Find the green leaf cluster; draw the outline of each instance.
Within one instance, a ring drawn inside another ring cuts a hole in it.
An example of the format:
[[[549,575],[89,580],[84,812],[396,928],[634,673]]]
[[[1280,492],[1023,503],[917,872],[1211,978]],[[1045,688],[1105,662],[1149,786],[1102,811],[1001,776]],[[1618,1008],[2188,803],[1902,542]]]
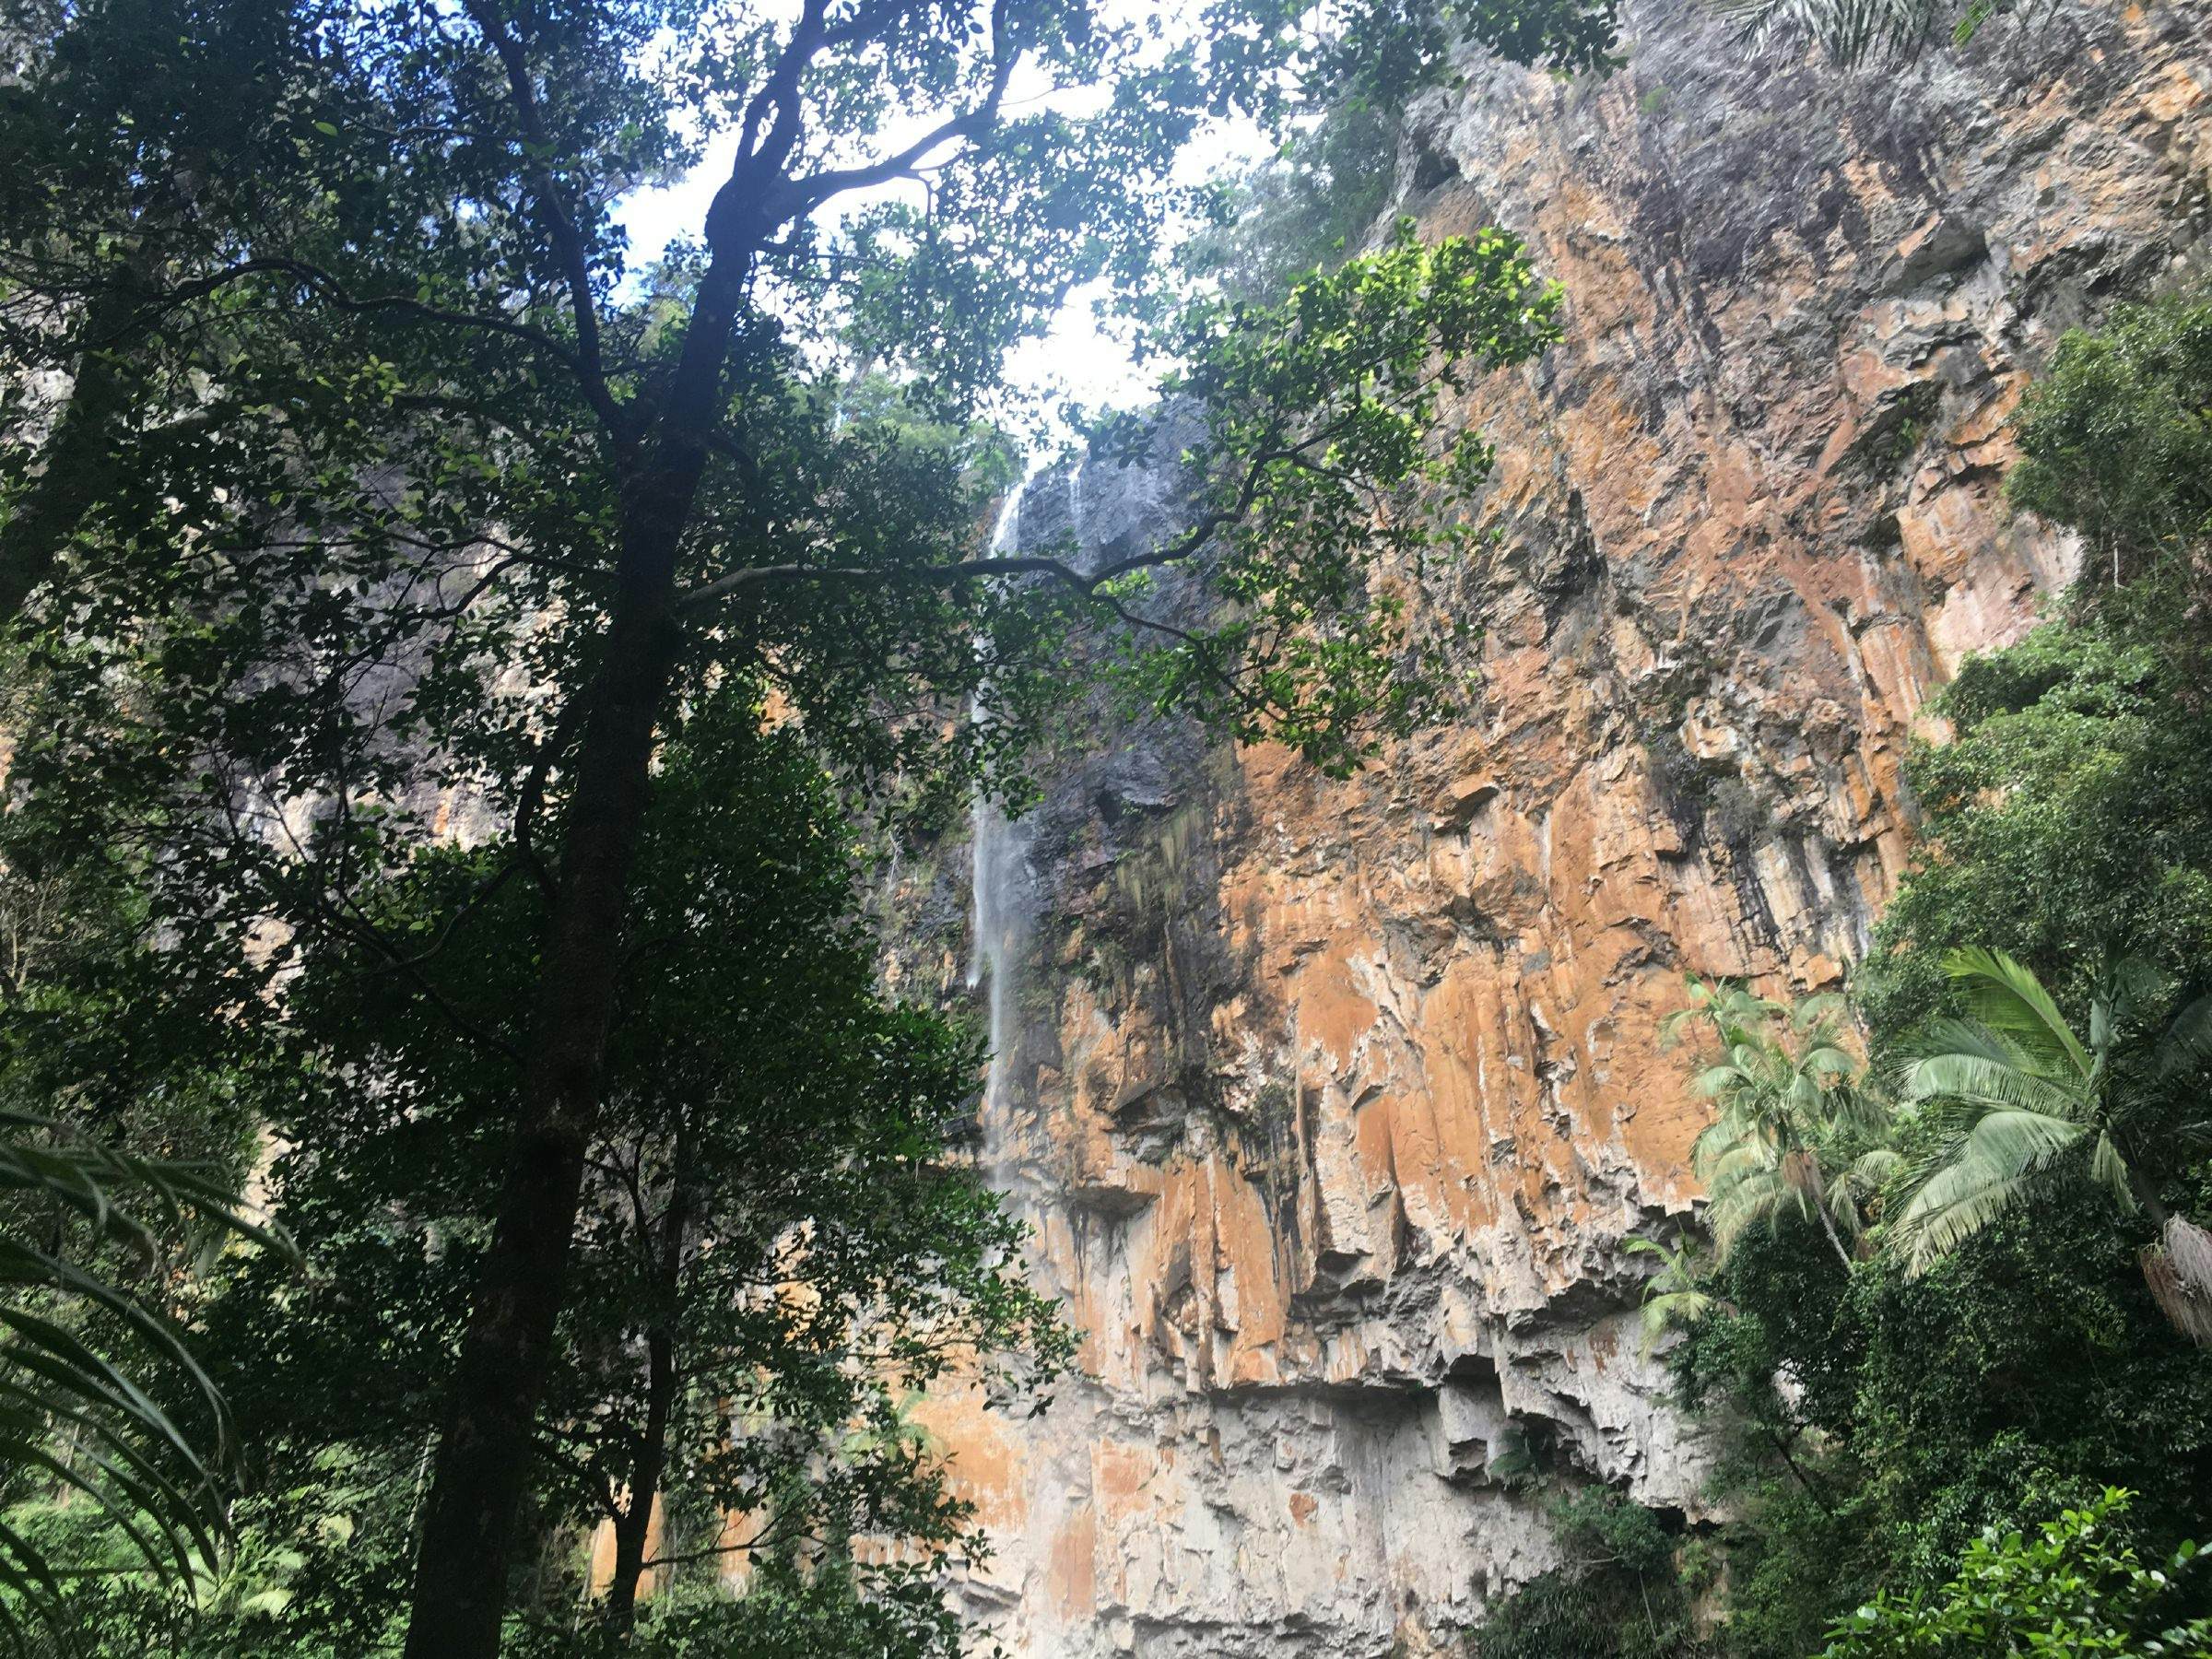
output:
[[[1738,1233],[1690,1288],[1699,1313],[1672,1354],[1687,1398],[1730,1424],[1727,1646],[1745,1654],[1804,1654],[1832,1634],[1834,1653],[2200,1652],[2212,1596],[2197,1572],[2157,1581],[2186,1539],[2212,1533],[2212,1414],[2204,1380],[2203,1216],[2212,1191],[2203,1125],[2206,961],[2212,961],[2212,794],[2203,682],[2203,412],[2212,399],[2201,297],[2115,310],[2104,331],[2068,335],[2018,418],[2023,458],[2006,483],[2014,503],[2082,533],[2085,564],[2051,619],[2012,647],[1970,660],[1937,701],[1947,738],[1916,747],[1908,772],[1923,818],[1921,848],[1853,983],[1874,1053],[1860,1085],[1888,1097],[1886,1167],[1867,1196],[1865,1245],[1839,1252],[1810,1224]],[[1809,1136],[1803,1186],[1843,1174],[1845,1149]],[[2141,1495],[2124,1527],[2113,1486]],[[1758,1077],[1756,1047],[1722,1065]]]
[[[2195,1545],[2185,1542],[2157,1565],[2146,1565],[2125,1534],[2133,1493],[2111,1488],[2078,1508],[2066,1508],[2030,1535],[1991,1529],[1968,1546],[1958,1574],[1932,1594],[1882,1594],[1838,1622],[1821,1659],[1946,1659],[1952,1655],[2120,1654],[2137,1659],[2163,1659],[2212,1652],[2212,1617],[2169,1621],[2200,1565]]]
[[[1700,1544],[1666,1529],[1652,1512],[1607,1488],[1589,1487],[1563,1495],[1550,1506],[1554,1533],[1570,1563],[1540,1575],[1502,1600],[1467,1637],[1466,1652],[1476,1659],[1577,1659],[1598,1652],[1624,1659],[1689,1659],[1707,1651],[1695,1628],[1691,1601],[1706,1572]]]

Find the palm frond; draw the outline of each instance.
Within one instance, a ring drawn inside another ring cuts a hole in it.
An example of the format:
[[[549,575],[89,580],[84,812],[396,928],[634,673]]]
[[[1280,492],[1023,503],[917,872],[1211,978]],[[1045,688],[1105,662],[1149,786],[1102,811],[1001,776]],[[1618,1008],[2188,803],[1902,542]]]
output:
[[[1908,1250],[1908,1274],[1917,1277],[1999,1218],[2021,1197],[2032,1179],[2024,1175],[2009,1180],[1989,1181],[1983,1172],[1957,1165],[1937,1169],[1914,1194],[1899,1219],[1898,1230]]]
[[[1949,1095],[1930,1112],[1930,1122],[1947,1142],[1941,1162],[1974,1161],[2006,1177],[2039,1171],[2079,1145],[2092,1133],[2093,1125],[2030,1109]]]
[[[1693,1169],[1710,1194],[1715,1196],[1747,1179],[1764,1176],[1776,1171],[1780,1161],[1771,1147],[1758,1141],[1747,1140],[1729,1143],[1709,1159],[1693,1161]]]
[[[2090,1177],[2124,1212],[2133,1212],[2137,1206],[2127,1162],[2110,1134],[2099,1132],[2092,1149],[2089,1169]]]
[[[1747,1080],[1746,1073],[1735,1064],[1722,1064],[1708,1067],[1699,1073],[1692,1086],[1700,1094],[1708,1098],[1722,1098],[1735,1090]]]
[[[1695,1077],[1696,1091],[1715,1103],[1718,1114],[1692,1143],[1691,1166],[1709,1196],[1706,1219],[1717,1253],[1725,1258],[1747,1230],[1762,1222],[1772,1232],[1794,1218],[1820,1223],[1842,1252],[1841,1239],[1863,1232],[1855,1188],[1832,1177],[1823,1162],[1840,1135],[1879,1135],[1889,1122],[1887,1103],[1863,1083],[1864,1063],[1846,1044],[1840,1029],[1841,997],[1814,996],[1793,1007],[1755,996],[1743,988],[1691,979],[1692,1005],[1665,1022],[1671,1035],[1693,1020],[1709,1025],[1722,1045],[1719,1062],[1708,1064]]]
[[[2115,1022],[2124,1025],[2165,1004],[2174,988],[2171,978],[2154,965],[2140,957],[2126,957],[2109,965],[2099,998],[2107,1005]]]
[[[1834,1128],[1866,1136],[1879,1136],[1886,1140],[1894,1126],[1891,1103],[1882,1089],[1864,1077],[1838,1084],[1829,1091],[1822,1109],[1825,1121]]]
[[[1894,1147],[1879,1147],[1860,1155],[1845,1170],[1841,1178],[1831,1185],[1831,1209],[1842,1230],[1854,1238],[1863,1236],[1870,1218],[1877,1219],[1888,1210],[1888,1190],[1906,1173],[1906,1160]]]
[[[1806,1075],[1816,1077],[1847,1077],[1855,1075],[1859,1068],[1859,1059],[1847,1051],[1832,1043],[1819,1043],[1809,1048],[1798,1058],[1797,1066]]]
[[[1814,1218],[1814,1205],[1805,1190],[1790,1181],[1777,1163],[1744,1171],[1738,1177],[1711,1186],[1705,1218],[1717,1259],[1725,1262],[1747,1233],[1762,1225],[1771,1235],[1779,1233],[1785,1220]]]
[[[2041,1174],[2090,1133],[2086,1124],[2038,1112],[1983,1103],[1949,1096],[1941,1101],[1936,1122],[1945,1134],[1944,1145],[1910,1177],[1897,1225],[1910,1250],[1913,1271],[1919,1272],[1996,1218]]]
[[[1924,44],[1943,9],[1933,0],[1714,0],[1715,14],[1735,26],[1738,38],[1756,44],[1775,36],[1801,38],[1818,44],[1843,65],[1852,66],[1875,57],[1908,55]]]
[[[1906,1060],[1943,1053],[1970,1053],[2035,1075],[2044,1075],[2038,1061],[2017,1042],[1974,1021],[1942,1015],[1925,1020],[1900,1044],[1900,1056]]]
[[[2191,1078],[2212,1067],[2212,994],[2194,1000],[2173,1018],[2160,1040],[2156,1053],[2155,1066],[2161,1080],[2174,1081]]]
[[[1717,1299],[1699,1287],[1699,1267],[1694,1248],[1687,1233],[1678,1233],[1672,1246],[1636,1237],[1623,1241],[1627,1253],[1656,1258],[1658,1266],[1645,1283],[1640,1315],[1642,1336],[1640,1353],[1646,1358],[1668,1327],[1695,1324],[1713,1308]]]
[[[1848,1001],[1841,994],[1833,992],[1814,994],[1799,1001],[1790,1012],[1789,1020],[1792,1028],[1801,1034],[1816,1031],[1827,1033],[1848,1015]]]
[[[1741,1184],[1726,1192],[1716,1194],[1710,1199],[1705,1218],[1717,1259],[1725,1262],[1746,1231],[1770,1215],[1774,1194],[1767,1187],[1751,1188]]]
[[[2201,1347],[2212,1347],[2212,1235],[2177,1214],[2168,1219],[2159,1244],[2144,1250],[2140,1260],[2147,1286],[2174,1327]]]
[[[1906,1099],[1917,1102],[1951,1100],[1985,1107],[2018,1110],[2070,1123],[2082,1123],[2092,1115],[2093,1101],[2081,1093],[1977,1053],[1931,1053],[1909,1065],[1900,1088]]]
[[[1710,1293],[1692,1289],[1650,1295],[1641,1305],[1639,1315],[1642,1339],[1640,1345],[1640,1357],[1648,1358],[1668,1328],[1698,1324],[1712,1310],[1716,1300]]]
[[[186,1594],[197,1573],[218,1564],[228,1525],[223,1498],[230,1445],[228,1414],[221,1394],[178,1330],[124,1288],[79,1261],[13,1238],[0,1240],[0,1468],[15,1469],[85,1500],[155,1580]],[[136,1157],[92,1143],[41,1118],[0,1111],[0,1187],[46,1203],[85,1223],[91,1238],[152,1256],[163,1224],[194,1218],[290,1254],[281,1231],[244,1216],[229,1188],[201,1166]],[[0,1645],[26,1647],[29,1624],[43,1627],[65,1650],[70,1642],[62,1582],[68,1576],[17,1529],[0,1526]],[[194,1399],[207,1427],[194,1431],[158,1402],[147,1380],[158,1373]]]
[[[1872,1149],[1859,1156],[1848,1168],[1847,1179],[1853,1187],[1863,1194],[1875,1194],[1902,1172],[1905,1167],[1904,1157],[1892,1147],[1884,1147]]]
[[[78,1214],[101,1233],[150,1243],[153,1230],[138,1212],[149,1200],[163,1220],[174,1222],[188,1212],[229,1232],[290,1256],[296,1248],[279,1225],[248,1216],[229,1184],[204,1164],[135,1156],[74,1135],[50,1119],[0,1109],[0,1189],[33,1192]],[[136,1207],[125,1208],[116,1201],[119,1194],[130,1194]]]
[[[2006,953],[1971,946],[1947,953],[1944,970],[1964,994],[1971,1015],[1978,1023],[2018,1043],[2030,1054],[2045,1065],[2062,1061],[2081,1077],[2091,1071],[2091,1059],[2049,994],[2033,972]]]

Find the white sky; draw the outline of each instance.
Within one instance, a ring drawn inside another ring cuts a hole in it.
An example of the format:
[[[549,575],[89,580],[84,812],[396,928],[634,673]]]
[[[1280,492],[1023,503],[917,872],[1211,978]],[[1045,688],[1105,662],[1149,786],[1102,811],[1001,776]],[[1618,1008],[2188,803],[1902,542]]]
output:
[[[1040,394],[1054,404],[1065,398],[1088,406],[1131,406],[1148,400],[1156,370],[1141,372],[1132,361],[1126,344],[1098,325],[1092,306],[1103,290],[1094,288],[1073,293],[1044,337],[1023,345],[1011,356],[1007,379],[1017,395]],[[675,184],[639,191],[621,204],[618,214],[629,234],[632,267],[658,258],[673,240],[699,233],[713,194],[731,169],[735,136],[723,134],[691,173]],[[1176,177],[1179,182],[1196,183],[1243,169],[1266,155],[1270,147],[1256,125],[1216,123],[1204,129],[1177,160]],[[1105,8],[1109,17],[1139,20],[1157,16],[1171,34],[1190,13],[1190,0],[1146,6],[1134,0],[1112,0]],[[1018,85],[1012,90],[1018,100],[1025,90]],[[858,197],[841,204],[848,211]]]

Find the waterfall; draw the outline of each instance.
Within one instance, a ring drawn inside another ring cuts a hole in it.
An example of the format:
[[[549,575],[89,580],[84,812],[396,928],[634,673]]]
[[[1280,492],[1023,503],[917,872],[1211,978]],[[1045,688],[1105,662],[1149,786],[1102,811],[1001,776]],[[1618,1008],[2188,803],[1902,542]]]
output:
[[[1020,1033],[1018,1009],[1018,971],[1034,910],[1030,857],[1034,829],[1028,819],[1011,819],[979,788],[971,809],[971,938],[965,982],[971,991],[984,990],[988,1025],[989,1059],[981,1112],[986,1167],[996,1176],[1004,1131],[1007,1076]],[[1016,550],[1021,533],[1021,503],[1029,479],[1010,493],[993,533],[990,548],[994,555]],[[1083,463],[1079,458],[1068,470],[1067,502],[1071,527],[1079,558],[1084,535]],[[978,723],[991,718],[983,688],[973,699],[970,716]]]
[[[993,806],[984,790],[975,791],[971,810],[971,907],[970,949],[964,982],[970,991],[977,990],[992,963],[991,909],[997,886],[985,865],[986,839],[994,840],[993,823],[1003,825],[1003,818]],[[1027,478],[1013,488],[1003,503],[988,545],[993,557],[1003,555],[1015,546],[1019,534],[1020,506]],[[970,712],[971,722],[980,724],[989,717],[982,688],[971,698]],[[995,1071],[999,1035],[994,1018],[991,1038]]]
[[[1018,1036],[1015,1004],[1018,975],[1016,970],[1028,910],[1017,887],[1028,882],[1030,831],[1026,822],[1010,821],[983,789],[976,790],[971,818],[971,931],[966,982],[971,991],[986,985],[989,1056],[981,1117],[987,1163],[994,1165],[1004,1126],[1002,1108],[1010,1046]],[[1026,479],[1010,492],[994,531],[990,546],[993,555],[1007,553],[1018,544]],[[984,693],[981,688],[971,702],[971,717],[979,724],[991,718]]]
[[[1011,820],[990,801],[978,801],[974,822],[973,864],[975,944],[971,982],[982,982],[985,990],[990,1053],[982,1107],[982,1124],[987,1146],[995,1145],[1012,1049],[1019,1036],[1016,1006],[1020,955],[1026,941],[1028,909],[1021,889],[1031,878],[1028,862],[1032,832],[1026,821]]]

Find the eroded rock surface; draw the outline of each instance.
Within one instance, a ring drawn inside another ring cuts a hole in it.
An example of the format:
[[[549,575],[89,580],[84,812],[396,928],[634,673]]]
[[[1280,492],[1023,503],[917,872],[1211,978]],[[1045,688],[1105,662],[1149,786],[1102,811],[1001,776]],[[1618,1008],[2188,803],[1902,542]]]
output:
[[[1499,440],[1494,557],[1430,583],[1427,602],[1485,618],[1479,707],[1340,785],[1266,749],[1232,755],[1181,728],[1140,729],[1060,770],[1032,820],[981,825],[982,903],[970,903],[965,853],[910,885],[899,975],[958,993],[983,915],[975,995],[998,999],[1001,1047],[977,1154],[1039,1228],[1036,1270],[1086,1333],[1086,1371],[1039,1420],[990,1419],[961,1399],[934,1408],[1001,1550],[963,1589],[1017,1655],[1369,1655],[1436,1651],[1491,1597],[1552,1564],[1546,1488],[1595,1477],[1694,1520],[1703,1510],[1700,1449],[1637,1347],[1635,1271],[1618,1245],[1691,1203],[1686,1149],[1703,1118],[1655,1031],[1690,969],[1799,991],[1837,982],[1905,864],[1914,819],[1899,771],[1924,700],[1967,652],[2017,637],[2073,554],[1999,501],[2007,411],[2062,328],[2202,265],[2212,143],[2212,0],[2076,9],[1909,66],[1847,74],[1784,50],[1748,57],[1688,8],[1638,6],[1630,69],[1588,86],[1490,68],[1418,107],[1399,164],[1406,206],[1435,234],[1497,220],[1522,231],[1567,291],[1567,342],[1537,368],[1486,385],[1471,411]],[[1025,541],[1075,519],[1088,546],[1149,534],[1171,513],[1160,477],[1093,469],[1039,480],[1022,504]]]

